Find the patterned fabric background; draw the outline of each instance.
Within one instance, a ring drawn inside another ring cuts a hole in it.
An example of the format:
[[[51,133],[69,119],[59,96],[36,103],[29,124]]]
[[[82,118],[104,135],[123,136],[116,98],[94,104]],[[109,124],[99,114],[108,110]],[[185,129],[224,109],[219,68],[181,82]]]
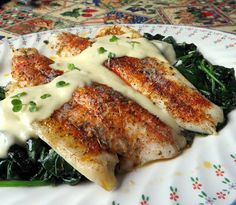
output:
[[[187,25],[206,27],[233,33],[236,33],[236,4],[234,0],[200,0],[196,1],[182,0],[41,0],[40,6],[36,7],[25,6],[18,3],[14,0],[6,4],[4,4],[0,10],[0,39],[7,37],[12,37],[25,34],[53,29],[72,27],[82,24],[84,25],[93,24],[118,24],[122,23],[129,24],[164,24]]]

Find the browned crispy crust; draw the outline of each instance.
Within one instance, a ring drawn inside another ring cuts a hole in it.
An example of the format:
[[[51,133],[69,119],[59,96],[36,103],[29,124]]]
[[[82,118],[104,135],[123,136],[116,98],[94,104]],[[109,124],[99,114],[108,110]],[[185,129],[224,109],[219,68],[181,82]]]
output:
[[[165,109],[176,119],[186,124],[187,123],[196,126],[203,122],[207,122],[210,130],[206,131],[212,133],[215,128],[215,122],[212,116],[206,111],[211,109],[213,104],[209,101],[192,87],[176,81],[169,78],[171,76],[175,77],[175,72],[172,72],[170,65],[165,64],[153,58],[140,59],[128,57],[112,58],[103,64],[121,78],[128,84],[144,95],[148,97],[154,102],[158,101],[158,102],[162,101],[165,105]],[[104,27],[98,32],[97,37],[100,37],[108,35],[119,35],[131,33],[131,38],[140,37],[140,34],[136,31],[130,28],[117,26],[112,26],[108,27]],[[81,38],[77,36],[73,36],[74,39]],[[56,42],[60,42],[59,38]],[[74,55],[73,51],[70,55]]]
[[[150,114],[135,103],[108,87],[107,86],[94,83],[92,86],[87,86],[83,88],[78,88],[74,93],[72,99],[53,114],[50,119],[44,120],[41,122],[48,126],[52,127],[60,125],[60,129],[67,132],[76,139],[79,143],[84,145],[89,153],[97,154],[102,150],[117,154],[123,157],[123,160],[129,160],[133,162],[132,166],[137,166],[140,162],[139,156],[142,149],[144,149],[145,144],[140,135],[139,130],[135,133],[136,130],[132,131],[132,135],[129,134],[130,131],[126,124],[138,125],[146,129],[145,133],[148,134],[148,143],[158,143],[164,146],[167,144],[175,145],[172,135],[172,130],[168,127],[157,118]]]
[[[73,53],[73,55],[76,55],[83,51],[85,49],[92,44],[92,41],[87,38],[83,38],[71,33],[65,32],[63,32],[58,35],[58,39],[57,43],[60,43],[53,46],[58,47],[57,52],[60,53],[65,50],[69,53]]]
[[[60,75],[64,73],[63,72],[58,70],[54,70],[49,67],[49,65],[53,63],[53,61],[41,55],[35,55],[35,53],[38,53],[36,49],[32,49],[29,53],[29,49],[23,49],[17,50],[17,49],[13,51],[14,55],[12,59],[12,64],[13,68],[11,74],[13,78],[13,79],[17,80],[19,86],[21,87],[30,86],[34,86],[50,82],[51,80]]]
[[[141,36],[139,32],[129,27],[121,26],[123,27],[115,25],[114,26],[104,27],[101,29],[99,31],[96,36],[97,37],[102,37],[108,35],[121,35],[129,33],[131,38],[140,38]]]
[[[162,62],[160,62],[153,58],[148,58],[140,59],[129,57],[120,57],[105,62],[104,64],[106,67],[114,72],[124,80],[127,84],[132,85],[136,84],[136,87],[140,93],[146,93],[147,96],[154,101],[158,98],[163,101],[168,111],[176,118],[181,119],[186,122],[200,123],[205,120],[212,121],[211,116],[203,111],[211,107],[211,102],[209,101],[194,89],[188,87],[188,88],[184,85],[168,79],[165,76],[174,74],[170,72],[169,67]]]
[[[161,146],[172,146],[172,150],[169,156],[172,157],[179,153],[178,149],[173,138],[173,134],[171,129],[157,118],[141,107],[136,103],[110,88],[104,85],[93,83],[93,85],[75,89],[71,100],[63,105],[60,109],[56,110],[51,117],[38,123],[41,126],[45,126],[54,133],[66,133],[73,138],[73,146],[82,146],[86,148],[85,154],[96,155],[103,151],[113,154],[119,154],[124,159],[132,161],[132,167],[140,164],[140,151],[149,143],[157,143]],[[20,51],[16,51],[13,60],[13,68],[12,72],[14,80],[25,86],[32,86],[47,83],[58,75],[62,74],[62,71],[56,71],[48,66],[53,62],[35,51],[31,53],[27,50],[21,49]],[[144,128],[143,132],[136,128],[134,126]],[[161,155],[156,158],[166,158]],[[23,53],[23,55],[17,55],[18,52]],[[133,126],[130,128],[129,124]],[[24,50],[26,53],[24,56]]]

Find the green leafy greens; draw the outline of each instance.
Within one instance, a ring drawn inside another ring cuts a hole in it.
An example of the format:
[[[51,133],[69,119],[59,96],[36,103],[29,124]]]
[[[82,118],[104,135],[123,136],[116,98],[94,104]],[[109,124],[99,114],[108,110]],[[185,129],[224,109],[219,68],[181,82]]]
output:
[[[235,72],[233,68],[228,68],[221,66],[212,64],[204,58],[202,54],[198,51],[196,46],[193,44],[181,43],[177,43],[174,38],[170,36],[166,37],[158,34],[153,36],[153,35],[147,33],[143,36],[150,40],[158,40],[166,42],[172,44],[174,49],[176,53],[177,62],[174,66],[206,97],[211,101],[219,106],[223,109],[225,117],[227,120],[227,114],[231,111],[236,108],[236,85]],[[219,125],[219,129],[223,126]],[[225,123],[228,121],[226,120]]]
[[[0,100],[3,100],[5,97],[5,92],[3,87],[0,87]]]
[[[6,159],[0,159],[0,186],[39,186],[51,184],[55,184],[53,185],[64,183],[72,185],[78,184],[80,182],[85,178],[78,172],[61,157],[45,143],[41,139],[31,139],[27,140],[27,141],[25,146],[15,145],[11,146],[8,152],[8,155]]]

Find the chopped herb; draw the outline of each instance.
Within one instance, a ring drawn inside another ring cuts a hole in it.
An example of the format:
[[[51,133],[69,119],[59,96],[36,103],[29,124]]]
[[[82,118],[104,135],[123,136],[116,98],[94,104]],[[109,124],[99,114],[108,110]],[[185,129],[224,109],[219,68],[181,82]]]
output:
[[[72,70],[76,69],[75,65],[70,63],[67,65],[68,70],[72,71]]]
[[[29,104],[29,111],[32,112],[36,112],[38,109],[37,105],[34,101],[30,101]]]
[[[45,93],[47,94],[44,94],[39,98],[44,99],[51,97],[51,94]]]
[[[101,48],[98,48],[98,53],[100,54],[102,54],[108,51],[103,47],[99,47]]]
[[[67,86],[71,83],[68,83],[64,81],[60,81],[56,83],[56,87],[58,88]]]
[[[136,45],[140,44],[140,42],[136,41],[127,41],[127,43],[129,43],[132,47],[133,49],[136,43]]]
[[[119,40],[120,39],[116,36],[114,35],[108,40],[111,42],[115,42]]]
[[[27,93],[25,92],[20,92],[22,93],[18,93],[18,94],[11,97],[12,98],[20,98],[27,95]]]
[[[111,52],[108,53],[108,58],[111,59],[116,57],[116,54]]]
[[[19,99],[13,99],[11,102],[11,103],[13,106],[12,111],[15,112],[19,112],[22,108],[23,105],[21,100]]]

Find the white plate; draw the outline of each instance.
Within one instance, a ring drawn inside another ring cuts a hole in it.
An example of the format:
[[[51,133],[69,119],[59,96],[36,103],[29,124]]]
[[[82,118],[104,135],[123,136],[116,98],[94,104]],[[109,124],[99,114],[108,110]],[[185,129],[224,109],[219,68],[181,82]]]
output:
[[[236,110],[230,114],[230,123],[216,136],[211,136],[195,139],[193,146],[189,149],[185,150],[183,154],[174,159],[166,161],[156,162],[120,177],[120,185],[115,191],[107,192],[93,183],[87,183],[72,187],[70,186],[23,188],[0,188],[0,205],[52,205],[56,204],[61,205],[133,205],[186,205],[210,204],[222,205],[231,204],[236,198]],[[158,33],[166,36],[171,35],[175,37],[178,42],[192,42],[196,44],[207,59],[216,64],[236,68],[236,37],[233,35],[211,30],[199,28],[167,25],[129,25],[142,32],[148,32],[154,34]],[[43,42],[53,33],[58,31],[49,31],[45,32],[23,36],[10,40],[5,40],[0,47],[0,84],[4,85],[9,81],[10,65],[11,65],[9,44],[17,48],[24,47],[35,47],[40,50],[43,54],[50,56],[50,51],[44,47]],[[100,26],[86,26],[74,28],[64,30],[75,33],[81,33],[93,35]]]

